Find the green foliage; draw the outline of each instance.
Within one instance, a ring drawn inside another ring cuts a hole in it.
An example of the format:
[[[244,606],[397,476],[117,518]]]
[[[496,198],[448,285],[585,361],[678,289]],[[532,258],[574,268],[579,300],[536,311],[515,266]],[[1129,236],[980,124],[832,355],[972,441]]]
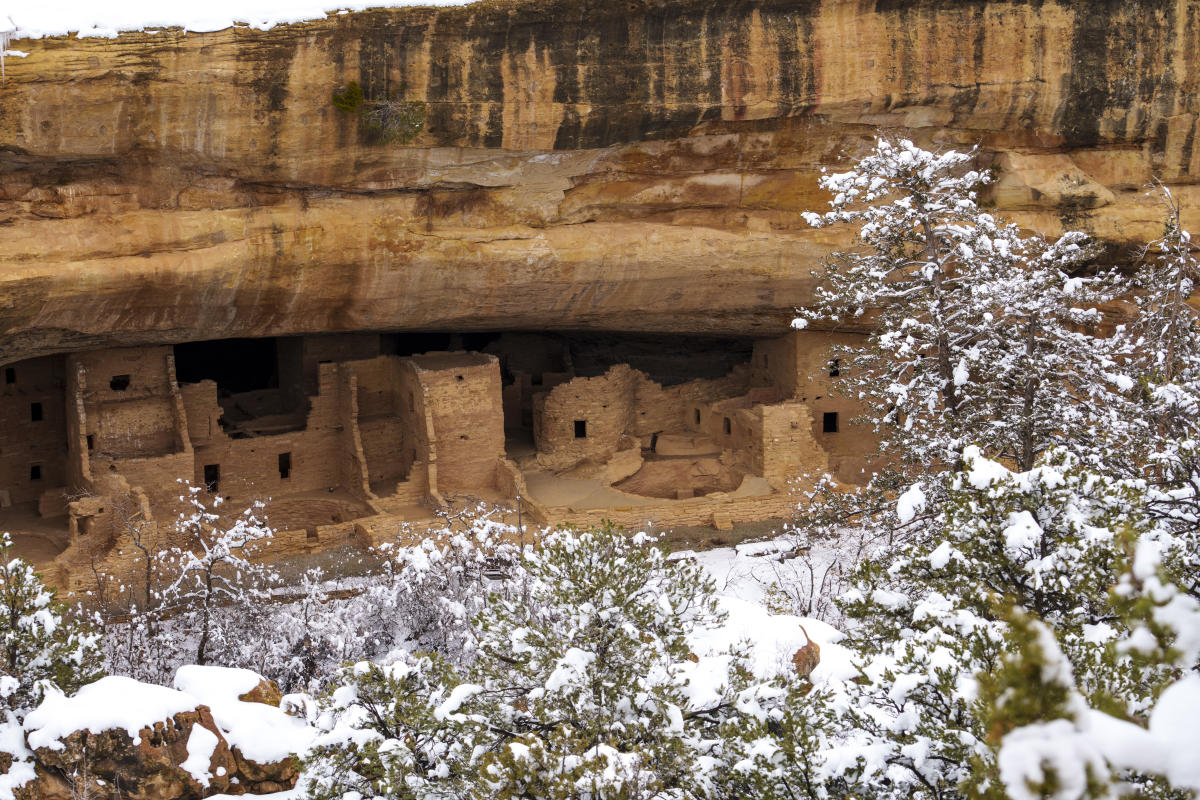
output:
[[[581,800],[635,800],[700,798],[710,790],[710,752],[720,748],[721,732],[742,706],[754,705],[753,679],[736,652],[702,665],[688,648],[693,629],[720,620],[712,582],[697,564],[672,558],[652,541],[607,524],[595,530],[555,532],[536,549],[525,550],[507,584],[492,594],[472,624],[476,658],[457,675],[437,658],[405,656],[388,667],[361,664],[346,674],[340,686],[323,702],[326,732],[308,764],[309,795],[319,800],[343,797]],[[695,669],[705,668],[699,691],[688,686]]]
[[[355,80],[346,85],[337,89],[332,94],[332,101],[335,108],[345,113],[359,113],[364,103],[364,93],[360,85]]]
[[[529,590],[525,597],[496,600],[478,618],[480,656],[472,679],[488,688],[487,717],[507,734],[482,760],[481,772],[490,796],[497,798],[649,798],[693,786],[699,773],[691,734],[719,720],[720,707],[689,708],[684,672],[690,654],[687,636],[693,627],[719,619],[712,582],[695,563],[668,559],[666,551],[607,523],[598,529],[557,534],[528,557]]]
[[[307,796],[313,800],[339,800],[348,796],[400,800],[461,797],[468,774],[465,743],[473,726],[448,708],[451,690],[459,683],[453,669],[435,654],[408,655],[385,667],[364,662],[343,669],[338,688],[325,699],[326,708],[340,715],[337,726],[323,736],[308,756],[305,766]]]
[[[63,604],[54,599],[52,591],[45,586],[28,563],[10,555],[11,540],[6,533],[0,539],[0,667],[7,682],[0,677],[0,691],[8,707],[19,714],[31,707],[49,686],[68,694],[102,676],[99,637],[86,623],[71,615]]]
[[[358,116],[360,129],[369,143],[378,145],[395,144],[405,145],[411,143],[424,128],[426,117],[426,104],[421,101],[410,101],[393,98],[373,99],[367,97],[362,87],[354,80],[335,90],[332,94],[333,106],[341,112]]]
[[[1009,800],[1011,791],[1002,780],[996,756],[1009,734],[1036,726],[1060,736],[1070,736],[1086,707],[1078,694],[1070,664],[1060,650],[1051,630],[1019,608],[1009,608],[1003,614],[1009,624],[1005,637],[1008,652],[1001,658],[997,669],[979,674],[979,697],[975,711],[989,747],[976,753],[971,762],[971,775],[964,786],[967,797],[973,800]],[[1062,766],[1055,762],[1058,754],[1053,746],[1043,749],[1036,777],[1025,777],[1025,790],[1038,797],[1056,797],[1063,788]],[[1082,769],[1083,792],[1075,796],[1098,799],[1107,796],[1111,777],[1101,758],[1070,764],[1069,769]]]

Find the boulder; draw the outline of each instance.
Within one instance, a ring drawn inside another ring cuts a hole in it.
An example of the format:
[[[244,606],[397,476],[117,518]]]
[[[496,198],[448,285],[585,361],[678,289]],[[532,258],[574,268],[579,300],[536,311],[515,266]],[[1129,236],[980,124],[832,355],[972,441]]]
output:
[[[280,706],[283,695],[279,686],[274,680],[262,679],[250,690],[237,696],[241,702],[260,703],[278,708]]]

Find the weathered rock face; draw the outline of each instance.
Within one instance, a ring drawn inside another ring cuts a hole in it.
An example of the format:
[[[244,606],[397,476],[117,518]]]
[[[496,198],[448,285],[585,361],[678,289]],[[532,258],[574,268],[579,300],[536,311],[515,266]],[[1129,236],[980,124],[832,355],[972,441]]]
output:
[[[1197,208],[1190,185],[1200,168],[1195,136],[1200,100],[1200,2],[1193,0],[749,0],[715,6],[690,0],[641,0],[620,4],[573,0],[492,0],[461,8],[377,10],[262,31],[238,28],[210,34],[130,33],[113,40],[50,39],[17,43],[30,57],[11,61],[0,89],[0,362],[91,346],[363,329],[596,329],[777,335],[811,294],[810,268],[846,234],[806,229],[797,212],[824,206],[819,171],[865,149],[879,128],[905,132],[928,146],[979,146],[1000,177],[990,199],[1017,222],[1051,234],[1065,226],[1087,229],[1111,244],[1116,261],[1160,230],[1159,208],[1138,189],[1153,175],[1178,185],[1186,209]],[[335,109],[331,93],[354,80],[370,98],[424,102],[424,129],[410,145],[378,144],[355,116]]]
[[[39,800],[70,800],[77,796],[124,798],[132,800],[187,800],[230,789],[232,779],[240,774],[239,765],[216,725],[207,707],[201,706],[195,710],[176,714],[169,720],[143,730],[136,743],[124,730],[110,730],[97,733],[78,731],[61,740],[62,749],[40,748],[34,751],[36,780],[19,791],[21,796]],[[195,727],[204,727],[215,741],[209,763],[200,765],[199,769],[214,775],[206,785],[182,766],[189,758],[188,747]]]

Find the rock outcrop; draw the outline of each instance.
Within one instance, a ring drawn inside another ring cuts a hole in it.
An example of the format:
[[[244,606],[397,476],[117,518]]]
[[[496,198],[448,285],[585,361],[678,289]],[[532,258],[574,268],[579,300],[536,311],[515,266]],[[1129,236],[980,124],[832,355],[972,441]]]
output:
[[[190,666],[180,670],[181,681],[204,697],[113,675],[84,687],[73,697],[51,695],[25,719],[23,735],[26,748],[3,759],[1,774],[11,772],[16,754],[25,773],[15,789],[18,800],[72,800],[79,797],[118,800],[197,800],[215,794],[264,794],[293,788],[298,774],[297,753],[303,752],[311,732],[305,723],[279,710],[279,687],[246,670]],[[14,743],[9,735],[5,746],[11,749]]]
[[[29,57],[9,60],[0,89],[0,362],[94,346],[351,330],[596,329],[754,335],[778,335],[811,293],[810,269],[845,233],[807,229],[798,215],[827,201],[815,184],[821,170],[864,150],[879,130],[907,133],[926,146],[980,146],[980,161],[998,172],[990,201],[1019,223],[1050,234],[1067,227],[1086,229],[1109,244],[1108,257],[1117,262],[1160,231],[1160,209],[1139,190],[1153,175],[1175,185],[1189,215],[1197,205],[1200,8],[1196,0],[803,0],[751,0],[714,6],[694,0],[639,0],[617,5],[586,0],[490,0],[463,7],[373,10],[262,31],[238,27],[214,33],[135,32],[111,40],[60,38],[15,42]],[[422,118],[421,132],[410,144],[382,143],[358,117],[335,108],[332,93],[354,81],[370,100],[394,99]]]

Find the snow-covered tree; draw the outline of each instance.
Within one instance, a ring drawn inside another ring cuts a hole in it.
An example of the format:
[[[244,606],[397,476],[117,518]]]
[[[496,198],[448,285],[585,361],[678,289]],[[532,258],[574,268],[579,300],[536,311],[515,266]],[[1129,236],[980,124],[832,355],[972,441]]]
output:
[[[712,582],[696,564],[674,560],[647,538],[609,527],[553,534],[525,558],[531,584],[526,597],[496,598],[479,614],[478,658],[470,679],[483,688],[478,700],[497,736],[480,768],[489,796],[497,798],[646,798],[690,796],[704,783],[704,772],[699,762],[706,733],[733,701],[726,690],[706,696],[688,691],[687,678],[692,669],[688,633],[719,618]]]
[[[1129,671],[1106,657],[1107,647],[1121,635],[1120,614],[1108,591],[1119,580],[1127,541],[1171,543],[1148,515],[1139,486],[1098,475],[1082,459],[1061,450],[1045,454],[1034,469],[1016,474],[971,446],[962,455],[963,468],[949,478],[928,524],[911,530],[882,560],[864,560],[841,604],[848,621],[848,644],[859,656],[858,680],[817,687],[837,714],[808,720],[808,731],[819,730],[823,746],[798,749],[816,762],[826,786],[853,784],[866,796],[882,798],[923,797],[946,799],[991,791],[998,767],[996,730],[1020,728],[1032,719],[1076,721],[1083,697],[1125,717],[1146,712],[1155,693],[1144,671]],[[1019,680],[1020,671],[1048,659],[1066,670],[1027,703],[1004,693],[1002,686]],[[1052,698],[1051,685],[1070,686],[1059,699]],[[1005,661],[1013,651],[1026,653],[1021,663]],[[1048,631],[1053,648],[1045,644],[1042,630]]]
[[[0,691],[5,708],[21,716],[48,688],[69,693],[102,676],[98,648],[99,635],[54,599],[53,592],[44,585],[30,564],[11,555],[11,539],[6,532],[0,536]]]
[[[216,497],[209,507],[200,488],[188,485],[180,500],[188,506],[175,523],[181,546],[171,551],[169,570],[174,577],[163,592],[160,606],[171,619],[174,632],[194,639],[193,663],[204,665],[215,655],[224,656],[241,647],[258,645],[264,630],[250,630],[266,616],[258,613],[270,597],[269,587],[274,581],[274,574],[250,558],[254,548],[272,536],[272,530],[259,516],[265,504],[255,503],[227,522],[216,510],[221,501]],[[229,664],[237,664],[235,655],[219,659]]]
[[[969,169],[975,153],[925,151],[908,140],[883,140],[849,172],[822,176],[821,185],[835,195],[828,214],[806,213],[805,220],[818,227],[844,223],[858,224],[857,248],[836,255],[817,276],[816,302],[797,319],[796,326],[853,324],[871,331],[864,346],[838,352],[847,365],[838,387],[871,408],[886,410],[873,419],[884,453],[897,463],[924,471],[951,464],[964,447],[974,444],[1027,470],[1041,452],[1067,442],[1078,445],[1116,430],[1107,400],[1122,382],[1102,342],[1084,331],[1100,318],[1094,306],[1112,295],[1113,278],[1074,278],[1068,274],[1091,255],[1084,235],[1070,232],[1053,243],[1028,235],[979,207],[975,191],[989,181],[987,173]]]
[[[1131,413],[1143,414],[1147,421],[1134,452],[1145,458],[1130,459],[1127,468],[1133,475],[1144,475],[1143,460],[1151,464],[1150,509],[1168,523],[1184,545],[1171,553],[1173,579],[1196,598],[1200,598],[1200,315],[1191,303],[1200,274],[1200,263],[1189,233],[1182,226],[1179,205],[1167,187],[1158,184],[1158,192],[1166,211],[1163,236],[1147,248],[1146,255],[1134,276],[1136,315],[1120,335],[1130,374],[1138,378],[1137,406]]]

